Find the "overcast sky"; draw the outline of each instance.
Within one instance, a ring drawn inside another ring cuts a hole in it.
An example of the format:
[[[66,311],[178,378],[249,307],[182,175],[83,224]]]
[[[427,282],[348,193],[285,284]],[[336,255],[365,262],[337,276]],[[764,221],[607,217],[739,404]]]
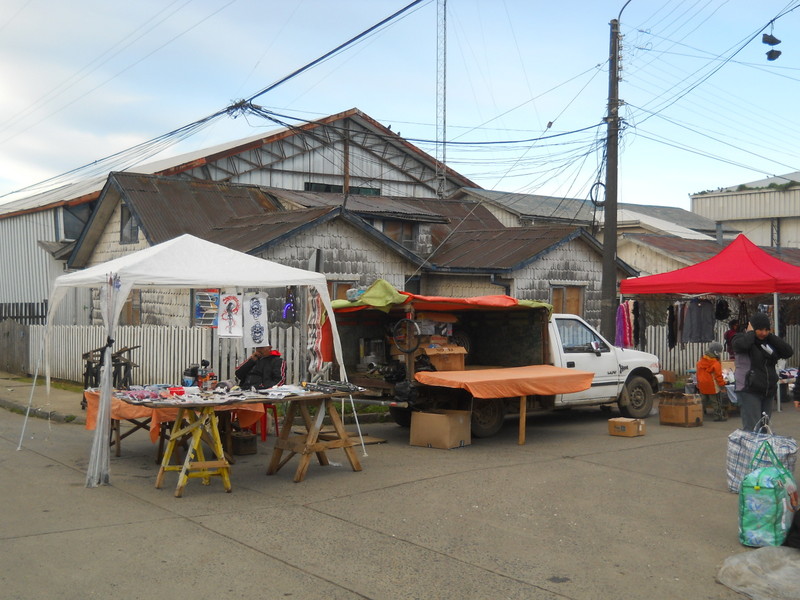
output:
[[[447,146],[447,164],[487,189],[586,198],[594,182],[603,181],[602,156],[608,93],[609,22],[621,13],[622,47],[621,115],[626,122],[620,149],[619,201],[690,208],[688,194],[800,171],[800,113],[796,107],[800,80],[800,8],[800,0],[630,0],[498,0],[447,0],[446,140],[479,143]],[[4,0],[0,18],[0,174],[0,203],[20,197],[12,192],[118,153],[212,114],[263,89],[409,4],[412,0],[142,0],[122,3],[105,0]],[[434,155],[436,150],[437,3],[426,0],[352,47],[253,100],[254,104],[289,117],[312,120],[356,107]],[[160,154],[161,158],[276,129],[277,124],[259,116],[224,117]],[[768,62],[762,30],[782,40],[779,59]]]

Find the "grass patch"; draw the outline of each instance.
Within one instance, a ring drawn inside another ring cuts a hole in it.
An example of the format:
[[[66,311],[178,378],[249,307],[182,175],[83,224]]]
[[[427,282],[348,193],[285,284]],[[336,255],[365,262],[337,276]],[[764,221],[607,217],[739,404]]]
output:
[[[84,390],[81,384],[63,380],[51,379],[51,388],[58,389],[82,394]],[[32,384],[34,378],[30,377],[16,376],[9,380],[28,384]],[[46,386],[46,381],[44,377],[38,377],[36,383],[37,386]]]

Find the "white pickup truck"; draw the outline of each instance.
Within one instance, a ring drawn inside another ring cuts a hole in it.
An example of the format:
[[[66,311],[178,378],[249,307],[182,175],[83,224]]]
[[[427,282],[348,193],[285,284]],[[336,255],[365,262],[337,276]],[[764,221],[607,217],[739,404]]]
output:
[[[520,414],[520,397],[482,399],[473,397],[465,390],[419,384],[413,375],[420,370],[452,370],[452,354],[443,364],[436,348],[462,349],[463,362],[457,369],[474,370],[544,364],[594,373],[591,387],[575,393],[527,396],[527,413],[531,413],[582,406],[617,404],[624,417],[645,418],[651,413],[654,397],[663,382],[658,358],[652,354],[614,346],[578,315],[550,313],[548,304],[493,306],[448,304],[445,298],[437,302],[403,303],[400,314],[395,310],[349,312],[336,316],[347,363],[359,363],[347,368],[350,381],[366,387],[382,387],[402,405],[389,407],[393,418],[402,426],[410,425],[412,411],[439,408],[459,408],[472,410],[472,436],[487,437],[498,432],[507,416]],[[431,322],[436,324],[433,337],[426,335]],[[446,338],[448,343],[429,343]],[[400,334],[401,323],[406,331]]]

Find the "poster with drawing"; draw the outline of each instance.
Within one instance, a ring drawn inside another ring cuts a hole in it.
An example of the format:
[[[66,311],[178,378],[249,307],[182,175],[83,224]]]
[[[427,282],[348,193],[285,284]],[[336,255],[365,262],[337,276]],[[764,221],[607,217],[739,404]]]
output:
[[[266,294],[253,294],[244,297],[243,312],[243,326],[244,348],[252,348],[270,345],[268,325],[267,298]]]
[[[218,325],[218,337],[236,337],[241,338],[243,335],[242,295],[238,294],[221,294],[220,299]]]
[[[203,290],[198,290],[194,292],[194,326],[204,326],[217,327],[218,323],[220,294],[218,289],[207,289]]]

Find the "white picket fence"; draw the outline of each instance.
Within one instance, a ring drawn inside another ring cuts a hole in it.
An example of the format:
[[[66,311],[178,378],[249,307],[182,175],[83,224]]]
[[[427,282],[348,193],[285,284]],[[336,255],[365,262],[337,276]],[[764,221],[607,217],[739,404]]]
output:
[[[215,329],[206,327],[170,327],[150,325],[117,327],[112,352],[123,348],[139,346],[130,352],[130,359],[137,365],[132,372],[132,381],[135,386],[160,383],[180,384],[184,370],[192,364],[199,364],[202,359],[207,359],[220,380],[234,378],[234,369],[246,359],[240,338],[218,338]],[[49,349],[50,377],[82,383],[85,366],[82,354],[105,345],[106,335],[104,326],[57,326],[52,327]],[[276,325],[270,328],[270,339],[274,348],[280,351],[286,360],[288,383],[297,383],[308,378],[306,357],[299,326]],[[30,333],[29,366],[39,366],[39,373],[44,374],[43,350],[45,325],[31,325]]]
[[[646,344],[638,349],[652,353],[659,357],[662,369],[673,371],[679,376],[685,375],[688,370],[695,368],[697,362],[708,347],[709,343],[694,343],[680,344],[671,349],[669,347],[667,325],[662,326],[647,326],[646,331]],[[784,338],[794,349],[795,355],[786,362],[787,367],[796,367],[800,362],[800,325],[791,325],[786,327]],[[726,323],[718,321],[715,327],[715,340],[723,344],[723,336],[728,327]]]
[[[208,359],[220,380],[232,379],[234,370],[245,358],[240,338],[218,338],[215,329],[203,327],[187,328],[144,325],[118,327],[113,351],[126,347],[140,346],[130,353],[132,361],[138,365],[133,371],[132,383],[142,385],[156,383],[180,384],[183,371],[191,364],[199,364],[201,359]],[[103,326],[54,326],[50,346],[50,372],[52,377],[69,381],[82,382],[85,364],[81,357],[86,352],[104,345],[106,335]],[[707,347],[707,343],[680,344],[670,350],[666,326],[647,326],[646,344],[639,348],[659,357],[662,369],[673,371],[680,377],[693,368]],[[287,362],[287,383],[298,383],[309,378],[305,338],[298,324],[292,326],[278,325],[270,327],[270,337],[274,347],[282,353]],[[29,365],[33,368],[39,363],[45,329],[44,325],[30,325]],[[786,327],[785,339],[795,349],[796,355],[787,361],[787,366],[797,366],[800,361],[800,324]],[[715,339],[721,342],[726,328],[724,322],[716,322]],[[44,362],[39,371],[44,374]]]

